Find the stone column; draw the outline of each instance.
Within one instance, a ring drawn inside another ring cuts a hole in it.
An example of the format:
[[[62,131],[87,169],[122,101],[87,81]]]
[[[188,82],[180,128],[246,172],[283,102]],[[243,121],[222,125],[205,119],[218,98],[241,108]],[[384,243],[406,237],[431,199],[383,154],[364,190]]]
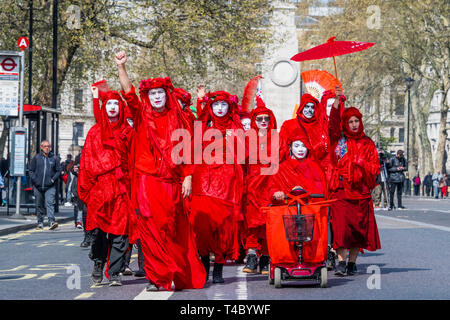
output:
[[[299,103],[300,97],[300,63],[292,61],[289,59],[298,52],[298,44],[295,21],[295,13],[296,7],[291,3],[287,1],[273,1],[273,14],[270,20],[269,32],[271,33],[271,41],[266,45],[262,67],[262,73],[263,77],[262,84],[263,93],[266,105],[274,112],[279,128],[285,120],[291,119],[295,105]]]

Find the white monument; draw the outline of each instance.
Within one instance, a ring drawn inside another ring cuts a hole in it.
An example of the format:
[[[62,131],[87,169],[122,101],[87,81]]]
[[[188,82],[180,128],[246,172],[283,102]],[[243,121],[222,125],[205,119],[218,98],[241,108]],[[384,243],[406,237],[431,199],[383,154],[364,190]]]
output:
[[[284,121],[291,118],[296,104],[300,102],[300,66],[298,62],[291,61],[290,58],[298,52],[298,42],[295,21],[295,15],[296,7],[291,3],[287,1],[273,1],[273,14],[270,20],[269,32],[271,33],[271,42],[267,44],[265,51],[262,72],[263,77],[262,86],[265,102],[268,107],[272,109],[277,120],[279,129]]]

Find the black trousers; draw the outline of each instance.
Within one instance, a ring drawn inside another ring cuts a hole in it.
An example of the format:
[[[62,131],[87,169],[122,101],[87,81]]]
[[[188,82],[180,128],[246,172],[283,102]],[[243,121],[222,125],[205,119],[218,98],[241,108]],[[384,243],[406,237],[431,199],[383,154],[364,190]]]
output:
[[[108,270],[110,275],[117,275],[124,270],[125,264],[125,254],[129,246],[128,235],[118,235],[108,234],[103,231],[99,229],[94,229],[92,235],[92,239],[91,250],[89,255],[90,259],[96,262],[106,263],[109,258]],[[108,256],[109,251],[109,257]]]
[[[397,189],[397,195],[398,207],[401,207],[402,205],[402,195],[403,183],[401,182],[397,183],[391,182],[389,183],[390,201],[390,207],[393,208],[394,206],[394,194]]]
[[[432,190],[431,186],[427,185],[425,187],[427,197],[428,197],[430,196],[431,188]]]
[[[140,239],[137,239],[138,256],[138,262],[139,270],[144,271],[144,259],[143,252],[142,252]],[[126,252],[125,257],[125,263],[124,268],[129,266],[131,258],[133,245],[131,243],[129,246],[129,250]]]
[[[414,196],[419,196],[420,194],[420,185],[414,185]]]

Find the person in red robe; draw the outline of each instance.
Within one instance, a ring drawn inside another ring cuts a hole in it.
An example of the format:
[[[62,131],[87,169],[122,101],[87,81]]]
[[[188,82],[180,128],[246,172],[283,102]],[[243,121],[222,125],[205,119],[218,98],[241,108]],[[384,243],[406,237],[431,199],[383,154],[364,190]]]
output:
[[[280,145],[285,145],[287,140],[297,128],[302,128],[305,132],[309,140],[312,147],[310,151],[311,155],[320,162],[322,169],[326,172],[329,165],[328,149],[329,151],[328,131],[326,125],[323,120],[324,119],[322,107],[318,100],[310,94],[307,93],[302,95],[296,118],[285,121],[280,130]],[[280,162],[288,158],[290,154],[280,153]],[[279,150],[282,151],[283,147]]]
[[[192,123],[192,128],[193,128],[196,118],[192,111],[190,108],[191,104],[192,106],[191,94],[185,90],[181,88],[176,88],[173,90],[173,94],[180,104],[185,115],[190,123]]]
[[[199,258],[194,236],[186,211],[183,206],[183,198],[190,196],[192,189],[192,167],[172,159],[173,148],[180,142],[172,140],[172,134],[181,130],[191,134],[190,125],[173,93],[173,87],[170,78],[149,78],[140,82],[140,99],[138,98],[126,72],[125,65],[127,60],[126,53],[122,51],[116,54],[116,63],[118,67],[119,79],[123,90],[121,92],[134,117],[134,127],[136,131],[131,150],[133,164],[132,181],[132,196],[139,215],[139,236],[144,257],[144,265],[146,276],[149,281],[146,291],[172,290],[172,281],[176,290],[187,289],[198,289],[204,286],[206,274]]]
[[[120,274],[125,266],[125,254],[130,242],[135,244],[137,236],[137,217],[133,210],[130,198],[130,186],[128,162],[128,156],[132,129],[125,121],[125,104],[118,92],[114,91],[101,92],[100,98],[98,88],[92,87],[93,94],[94,112],[96,123],[88,132],[81,157],[77,189],[80,199],[87,205],[87,213],[86,230],[93,232],[93,241],[91,247],[90,257],[94,262],[94,269],[92,273],[92,282],[101,283],[103,278],[102,273],[107,262],[107,268],[105,274],[110,281],[110,286],[121,286]],[[101,109],[99,103],[99,97],[102,101]]]
[[[313,156],[311,152],[313,148],[306,133],[300,128],[292,130],[291,134],[280,148],[289,155],[287,159],[280,164],[278,171],[275,175],[269,177],[266,189],[265,197],[270,196],[266,199],[275,203],[283,202],[285,197],[295,189],[303,189],[312,194],[324,194],[325,200],[328,196],[326,179],[322,169],[317,161]]]
[[[333,170],[330,181],[330,190],[337,201],[332,203],[330,211],[331,215],[333,234],[333,248],[337,251],[338,259],[338,264],[335,271],[337,276],[353,275],[357,272],[356,261],[360,249],[366,249],[372,252],[381,248],[379,236],[374,214],[371,191],[376,185],[375,181],[380,171],[380,166],[377,149],[373,141],[365,135],[362,119],[362,114],[354,107],[349,108],[344,111],[341,119],[337,101],[334,102],[329,119],[329,133],[331,145],[334,155],[332,159]],[[348,263],[346,263],[347,249],[349,253]]]
[[[237,137],[237,143],[233,146],[230,142],[234,140],[233,132],[239,129],[244,132],[239,118],[236,99],[227,92],[223,91],[218,91],[206,94],[206,103],[198,118],[202,121],[203,143],[203,161],[195,166],[193,177],[193,194],[191,206],[191,220],[194,227],[198,249],[208,277],[210,264],[209,254],[214,253],[213,283],[223,283],[223,266],[227,259],[236,260],[239,254],[238,224],[241,219],[241,200],[243,192],[243,170],[238,161],[235,148],[245,148],[245,142]],[[206,135],[213,135],[207,142]],[[231,158],[231,163],[227,159],[227,153]]]
[[[269,258],[266,237],[266,222],[265,215],[258,209],[271,203],[266,197],[262,196],[266,187],[267,175],[263,175],[261,168],[270,168],[271,144],[271,138],[272,130],[277,130],[277,124],[276,119],[272,111],[268,108],[260,97],[256,96],[257,107],[251,111],[251,128],[255,133],[257,141],[255,141],[257,148],[252,154],[254,155],[252,162],[247,164],[246,185],[245,219],[246,233],[245,248],[247,251],[247,260],[242,272],[251,273],[257,273],[258,257],[261,274],[268,274]],[[279,152],[278,149],[273,152]],[[252,140],[251,144],[255,143]],[[251,146],[248,146],[249,151]]]

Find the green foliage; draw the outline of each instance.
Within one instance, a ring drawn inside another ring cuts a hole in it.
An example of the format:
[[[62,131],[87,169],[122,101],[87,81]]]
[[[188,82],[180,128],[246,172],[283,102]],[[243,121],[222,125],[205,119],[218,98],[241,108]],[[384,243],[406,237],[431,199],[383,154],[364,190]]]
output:
[[[130,61],[131,78],[136,81],[144,78],[167,75],[172,77],[174,84],[192,90],[196,83],[218,79],[216,85],[225,90],[236,90],[242,87],[254,71],[254,63],[258,60],[257,49],[267,38],[265,31],[261,28],[262,18],[270,11],[269,0],[169,0],[165,1],[145,0],[124,1],[118,0],[60,0],[58,7],[58,88],[67,85],[88,84],[100,78],[106,78],[110,81],[117,78],[113,57],[115,52],[121,49],[127,50]],[[34,0],[33,46],[33,103],[50,106],[51,98],[52,68],[52,0]],[[0,33],[0,50],[18,50],[16,43],[18,37],[28,35],[29,7],[30,1],[21,0],[11,1],[0,0],[0,19],[2,26]]]

